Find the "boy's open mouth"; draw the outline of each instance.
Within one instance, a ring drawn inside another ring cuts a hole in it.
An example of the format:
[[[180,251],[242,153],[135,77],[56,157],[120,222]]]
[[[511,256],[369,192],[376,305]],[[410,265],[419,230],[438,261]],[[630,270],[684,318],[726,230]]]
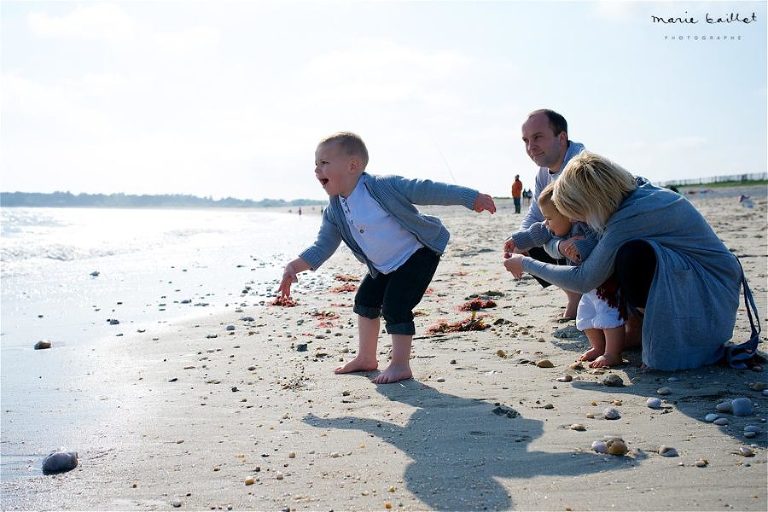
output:
[[[319,180],[322,186],[324,187],[329,181],[329,179],[325,178],[320,178]]]

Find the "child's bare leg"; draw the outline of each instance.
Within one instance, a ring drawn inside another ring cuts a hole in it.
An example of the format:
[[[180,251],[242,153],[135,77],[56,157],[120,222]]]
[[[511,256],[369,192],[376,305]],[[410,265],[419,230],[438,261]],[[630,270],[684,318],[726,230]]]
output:
[[[630,313],[625,325],[625,333],[624,348],[628,348],[640,346],[642,345],[642,331],[643,317],[639,315]],[[637,308],[641,315],[644,314],[644,308]]]
[[[579,361],[592,361],[604,354],[606,347],[606,340],[602,329],[585,329],[585,333],[590,343],[591,348],[579,357]]]
[[[380,318],[372,319],[358,315],[359,345],[357,356],[355,358],[344,365],[335,369],[335,373],[339,374],[362,371],[369,371],[376,370],[378,366],[377,357],[377,345],[380,326]]]
[[[409,364],[413,335],[392,334],[392,340],[393,344],[392,353],[392,357],[389,366],[380,374],[373,379],[373,383],[382,384],[391,383],[412,378],[412,372]]]
[[[567,319],[570,320],[575,319],[577,315],[577,310],[581,295],[580,293],[567,290],[563,290],[567,297],[567,303],[566,308],[562,316],[563,320]]]
[[[624,348],[624,342],[625,328],[623,325],[615,328],[604,329],[605,349],[605,353],[593,361],[589,366],[594,368],[619,365],[622,361],[621,355]]]

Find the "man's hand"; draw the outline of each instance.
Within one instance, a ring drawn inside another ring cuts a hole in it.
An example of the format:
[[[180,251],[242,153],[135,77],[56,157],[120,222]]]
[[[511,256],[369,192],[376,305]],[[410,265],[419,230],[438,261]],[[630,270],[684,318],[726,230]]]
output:
[[[517,279],[521,279],[523,272],[522,262],[523,260],[523,256],[519,254],[513,254],[504,260],[504,265],[507,271],[508,271]]]
[[[505,242],[503,252],[504,250],[504,258],[508,258],[514,253],[516,248],[514,240],[512,238],[508,238]]]
[[[585,237],[573,237],[567,240],[559,242],[558,247],[559,252],[572,261],[577,263],[581,263],[581,256],[575,244],[575,241],[583,239]]]
[[[494,202],[491,196],[486,194],[478,194],[473,206],[473,210],[479,213],[483,211],[488,211],[492,214],[496,212],[496,207]]]

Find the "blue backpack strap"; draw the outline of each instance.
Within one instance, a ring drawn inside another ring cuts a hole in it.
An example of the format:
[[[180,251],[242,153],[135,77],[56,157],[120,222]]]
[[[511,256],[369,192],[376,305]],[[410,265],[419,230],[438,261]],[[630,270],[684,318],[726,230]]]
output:
[[[750,322],[751,334],[750,339],[740,345],[729,344],[724,346],[724,357],[730,367],[738,369],[743,369],[747,368],[747,361],[754,357],[757,351],[757,347],[760,340],[761,327],[759,319],[759,313],[742,267],[742,284],[745,303],[748,317]]]

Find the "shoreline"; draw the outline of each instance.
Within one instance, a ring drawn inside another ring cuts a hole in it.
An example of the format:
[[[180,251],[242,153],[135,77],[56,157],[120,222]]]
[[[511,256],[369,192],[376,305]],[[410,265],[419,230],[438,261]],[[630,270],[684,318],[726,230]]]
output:
[[[330,293],[334,274],[363,275],[364,268],[342,249],[316,273],[303,274],[294,292],[298,307],[254,306],[167,325],[163,332],[128,333],[117,343],[97,345],[82,355],[73,346],[27,354],[73,365],[67,382],[50,391],[52,415],[76,408],[76,420],[60,439],[80,454],[80,466],[58,477],[38,474],[42,456],[60,445],[49,431],[50,446],[27,454],[32,474],[2,482],[2,509],[260,509],[526,509],[582,510],[713,509],[765,510],[767,399],[748,385],[765,381],[765,374],[714,367],[672,373],[639,371],[639,352],[625,353],[631,364],[605,372],[568,368],[585,344],[581,338],[557,338],[552,333],[568,325],[555,322],[564,298],[559,290],[542,290],[530,276],[516,282],[502,270],[499,253],[505,235],[520,221],[507,200],[493,217],[458,208],[425,208],[445,221],[453,240],[418,311],[412,363],[414,380],[375,386],[362,374],[335,376],[332,370],[356,350],[356,325],[351,311],[352,293]],[[690,197],[728,245],[741,259],[761,313],[766,310],[766,200],[764,187],[752,210],[739,206],[737,197]],[[456,321],[468,315],[456,310],[472,294],[499,291],[496,308],[483,311],[489,330],[428,336],[425,329],[441,320]],[[726,416],[731,424],[720,427],[703,421],[719,401],[745,396],[757,404],[753,417]],[[591,452],[591,443],[609,435],[619,435],[629,444],[629,456],[618,457]],[[3,459],[22,445],[7,442],[6,420],[25,421],[3,408]],[[749,337],[743,306],[733,338],[739,342]],[[609,373],[620,376],[626,385],[616,388],[599,384]],[[600,415],[607,406],[620,410],[621,418],[610,422]],[[751,440],[743,437],[746,424],[758,425],[763,432]],[[381,336],[380,367],[385,366],[390,337]],[[663,457],[657,453],[661,444],[676,448],[680,457]],[[649,396],[663,399],[663,409],[653,410],[644,404]],[[756,457],[738,455],[742,446],[752,447]],[[548,358],[552,369],[530,364]],[[662,387],[670,388],[669,396],[656,393]],[[569,428],[579,422],[586,431]],[[568,373],[572,382],[557,381]]]

